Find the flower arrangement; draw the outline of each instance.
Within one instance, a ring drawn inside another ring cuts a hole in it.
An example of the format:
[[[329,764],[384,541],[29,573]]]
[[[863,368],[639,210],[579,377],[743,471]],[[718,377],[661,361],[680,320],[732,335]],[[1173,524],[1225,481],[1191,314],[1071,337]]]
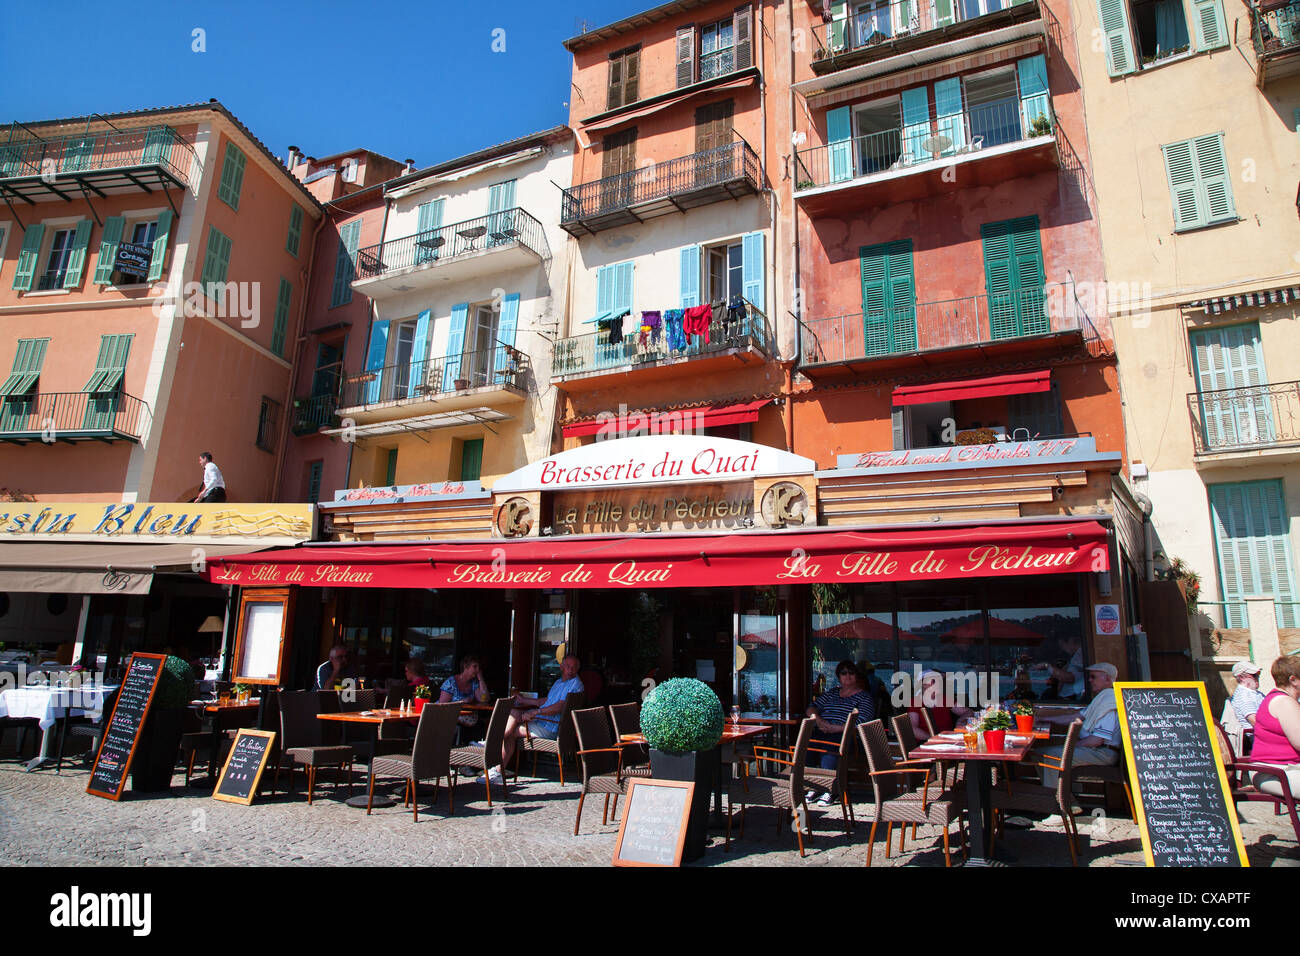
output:
[[[431,685],[427,684],[421,684],[414,689],[414,698],[422,700],[430,700],[432,691]]]
[[[663,752],[676,754],[710,750],[721,740],[724,724],[724,716],[720,700],[712,689],[699,680],[688,678],[672,678],[658,685],[644,702],[641,714],[641,726],[649,747]]]
[[[1014,706],[1012,712],[1013,716],[1033,716],[1034,710],[1032,703],[1024,699],[1020,699]]]
[[[986,732],[988,731],[1007,730],[1011,729],[1014,725],[1011,715],[1004,710],[991,710],[981,721],[979,729]]]

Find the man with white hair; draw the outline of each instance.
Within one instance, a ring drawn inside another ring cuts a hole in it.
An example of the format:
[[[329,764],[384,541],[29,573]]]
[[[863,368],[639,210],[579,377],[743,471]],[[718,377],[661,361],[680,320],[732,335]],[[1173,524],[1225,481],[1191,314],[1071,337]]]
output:
[[[1238,685],[1231,698],[1232,710],[1244,729],[1254,728],[1257,712],[1266,696],[1259,691],[1259,678],[1262,668],[1256,663],[1249,661],[1240,661],[1232,666],[1232,674]]]
[[[1073,754],[1072,765],[1118,765],[1121,744],[1117,707],[1113,685],[1117,677],[1117,669],[1112,663],[1100,662],[1086,668],[1087,681],[1094,697],[1083,715],[1083,722]],[[1043,767],[1043,785],[1054,789],[1058,782],[1059,772]],[[1059,763],[1062,746],[1044,748],[1039,752],[1044,756],[1055,757]],[[1060,816],[1053,816],[1042,822],[1048,825],[1060,824]]]

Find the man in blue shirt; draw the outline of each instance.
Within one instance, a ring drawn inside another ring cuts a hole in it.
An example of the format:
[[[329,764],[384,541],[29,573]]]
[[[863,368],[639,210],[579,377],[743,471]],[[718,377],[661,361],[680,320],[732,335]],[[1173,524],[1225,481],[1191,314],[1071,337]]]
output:
[[[501,769],[508,765],[514,754],[518,740],[527,735],[548,739],[558,738],[560,714],[563,710],[566,698],[570,693],[583,691],[584,687],[577,675],[580,663],[576,655],[568,655],[561,661],[561,678],[553,684],[544,702],[516,698],[516,706],[511,712],[505,730],[501,768],[491,768],[487,775],[494,784],[501,781]]]

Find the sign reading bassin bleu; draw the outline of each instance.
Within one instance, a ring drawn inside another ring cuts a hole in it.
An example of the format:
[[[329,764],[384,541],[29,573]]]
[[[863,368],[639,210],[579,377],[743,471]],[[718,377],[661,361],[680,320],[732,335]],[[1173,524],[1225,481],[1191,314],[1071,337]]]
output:
[[[962,445],[957,444],[933,447],[876,451],[841,455],[837,456],[837,469],[818,475],[873,474],[1002,467],[1021,465],[1080,464],[1087,462],[1119,461],[1119,454],[1098,452],[1092,435],[1057,439],[1008,441],[986,444]]]
[[[48,505],[25,503],[0,514],[0,539],[91,541],[110,539],[114,540],[202,542],[208,540],[255,539],[278,543],[293,543],[311,539],[314,506],[302,504],[281,505],[241,503],[204,504],[89,502],[62,502]]]

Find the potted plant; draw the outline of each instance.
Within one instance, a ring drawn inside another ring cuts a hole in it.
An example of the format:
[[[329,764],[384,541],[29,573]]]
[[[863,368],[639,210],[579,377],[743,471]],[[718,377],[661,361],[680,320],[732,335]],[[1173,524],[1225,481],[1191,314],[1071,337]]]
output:
[[[995,710],[988,713],[981,722],[980,729],[983,733],[986,750],[991,753],[996,753],[1004,751],[1005,732],[1013,726],[1011,716],[1004,710]]]
[[[131,784],[133,792],[167,792],[170,787],[190,702],[194,694],[194,678],[189,664],[179,657],[169,655],[166,659],[131,762]]]
[[[1032,703],[1024,698],[1015,703],[1012,711],[1015,721],[1017,730],[1022,733],[1032,733],[1034,714]]]
[[[1042,113],[1035,116],[1030,125],[1030,133],[1032,137],[1036,137],[1048,135],[1052,132],[1052,124],[1050,118]]]
[[[650,750],[651,771],[653,778],[694,782],[694,789],[683,856],[684,860],[698,859],[704,854],[707,838],[709,803],[720,761],[715,749],[721,740],[724,724],[723,707],[715,692],[703,682],[689,678],[674,678],[660,683],[642,703],[641,726]]]
[[[471,384],[471,380],[467,378],[458,378],[454,380],[455,390],[465,390],[470,388]]]
[[[427,684],[421,684],[415,688],[412,703],[412,713],[417,715],[421,713],[425,706],[431,700],[431,685]]]

